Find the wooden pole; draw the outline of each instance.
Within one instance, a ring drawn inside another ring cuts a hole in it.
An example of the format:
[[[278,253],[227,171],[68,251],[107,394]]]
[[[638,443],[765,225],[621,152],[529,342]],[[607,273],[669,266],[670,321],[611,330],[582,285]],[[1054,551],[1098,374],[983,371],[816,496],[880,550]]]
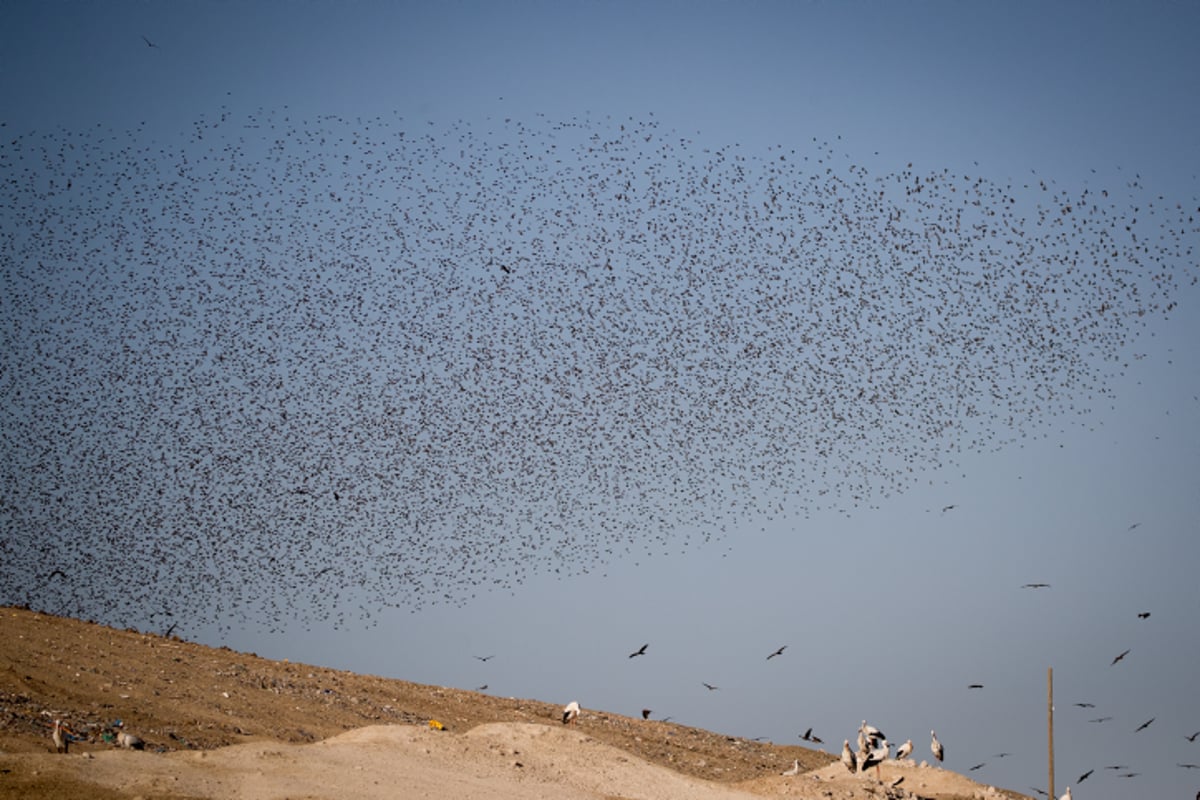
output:
[[[1054,736],[1053,715],[1054,711],[1053,696],[1053,669],[1049,666],[1047,679],[1048,699],[1048,761],[1049,777],[1048,796],[1052,800],[1057,797],[1055,790],[1054,745]]]

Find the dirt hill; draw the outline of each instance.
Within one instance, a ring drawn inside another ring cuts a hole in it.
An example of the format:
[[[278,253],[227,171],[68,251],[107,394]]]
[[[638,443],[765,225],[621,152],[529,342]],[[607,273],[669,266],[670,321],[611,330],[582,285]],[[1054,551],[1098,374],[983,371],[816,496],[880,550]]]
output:
[[[405,682],[282,661],[15,608],[0,608],[0,797],[106,800],[110,798],[267,797],[375,796],[374,785],[389,796],[433,796],[450,784],[458,796],[508,797],[556,796],[650,798],[757,795],[825,798],[884,797],[974,798],[1008,796],[941,769],[887,763],[880,777],[849,774],[831,755],[797,746],[756,742],[666,722],[636,719],[587,708],[575,726],[562,726],[559,705]],[[72,740],[67,756],[55,755],[51,735],[54,719],[63,719]],[[145,740],[145,752],[119,750],[113,735],[123,729]],[[799,759],[799,775],[782,775]]]

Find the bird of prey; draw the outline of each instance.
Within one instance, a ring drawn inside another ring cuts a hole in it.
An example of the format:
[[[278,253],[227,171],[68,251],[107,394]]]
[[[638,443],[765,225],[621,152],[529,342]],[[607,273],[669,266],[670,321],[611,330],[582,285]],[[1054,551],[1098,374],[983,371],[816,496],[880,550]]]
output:
[[[782,655],[784,651],[787,647],[787,644],[779,648],[766,657],[766,661],[778,656]]]
[[[975,683],[977,684],[972,684],[968,685],[967,689],[980,689],[984,688],[984,684]]]
[[[155,48],[159,46],[152,42],[146,37],[142,34],[141,37],[148,47]]]
[[[1090,769],[1084,773],[1077,779],[1077,783],[1080,783],[1086,780],[1094,771],[1094,769]]]
[[[1114,658],[1110,665],[1111,666],[1123,660],[1131,651],[1131,649],[1127,649],[1121,653]]]
[[[956,508],[956,504],[951,504],[943,507],[942,512],[943,514],[947,512]]]
[[[1157,718],[1153,717],[1148,720],[1140,725],[1134,732],[1139,732],[1149,727],[1150,725]]]
[[[649,718],[652,713],[652,710],[647,708],[643,708],[641,713],[644,720]]]
[[[707,689],[711,691],[719,689],[720,687],[704,682],[701,684]]]
[[[931,730],[931,752],[940,763],[944,760],[944,748],[942,744],[938,739],[935,731]]]
[[[474,658],[482,662],[486,662],[490,660],[496,656],[493,655],[486,656],[474,656]]]
[[[645,655],[646,651],[648,647],[648,643],[642,645],[638,650],[632,653],[627,657],[632,658],[639,656]]]
[[[1199,736],[1200,738],[1200,730],[1190,735],[1184,737],[1190,742],[1194,743]]]
[[[1139,612],[1136,616],[1140,619],[1146,619],[1151,616],[1151,612]]]
[[[1034,589],[1049,588],[1052,586],[1047,583],[1028,583],[1021,586],[1021,588],[1029,588]]]

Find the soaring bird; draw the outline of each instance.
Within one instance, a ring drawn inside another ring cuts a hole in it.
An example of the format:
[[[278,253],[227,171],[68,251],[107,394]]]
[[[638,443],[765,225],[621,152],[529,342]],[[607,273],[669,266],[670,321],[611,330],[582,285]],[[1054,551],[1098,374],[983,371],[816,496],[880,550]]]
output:
[[[1131,649],[1127,649],[1121,653],[1114,658],[1110,665],[1111,666],[1123,660],[1131,651]]]
[[[638,650],[632,653],[627,657],[632,658],[639,656],[645,655],[646,651],[648,647],[648,643],[642,645]]]
[[[843,750],[841,756],[841,761],[852,774],[857,772],[857,760],[855,754],[850,748],[848,739],[844,741]]]
[[[1095,708],[1094,704],[1085,702],[1078,702],[1073,705],[1082,708]]]
[[[56,719],[53,726],[52,739],[55,746],[56,753],[64,754],[68,752],[68,740],[63,729],[62,720]]]
[[[718,690],[720,687],[704,682],[702,682],[702,686],[703,686],[710,691]]]
[[[931,730],[931,751],[935,758],[941,763],[944,759],[944,748],[942,744],[938,739],[935,731]]]
[[[782,655],[784,651],[787,647],[787,645],[782,646],[766,657],[766,661],[778,656]]]
[[[1184,737],[1190,742],[1194,743],[1199,736],[1200,738],[1200,730],[1190,735]]]
[[[1022,588],[1040,589],[1043,588],[1051,588],[1051,585],[1047,583],[1029,583],[1022,585]]]
[[[900,745],[896,753],[896,760],[902,760],[908,757],[913,752],[913,743],[911,738]]]
[[[141,37],[148,47],[155,48],[159,47],[155,43],[151,42],[145,35],[141,35]]]
[[[563,724],[575,723],[577,720],[580,713],[580,704],[576,701],[571,701],[568,705],[564,707],[562,714],[562,720]]]
[[[1077,783],[1080,783],[1086,780],[1089,776],[1093,774],[1094,769],[1090,769],[1084,773],[1077,779]]]
[[[496,656],[493,655],[486,656],[474,656],[474,658],[482,662],[486,662],[490,660]]]
[[[799,737],[806,741],[810,741],[812,737],[812,727],[810,727]]]
[[[980,762],[973,766],[968,769],[968,771],[976,771],[980,769],[986,765],[986,762]]]
[[[1148,720],[1140,725],[1134,732],[1139,732],[1149,727],[1151,723],[1155,721],[1156,717],[1153,717]]]
[[[1139,612],[1136,616],[1140,619],[1146,619],[1151,616],[1151,612]]]
[[[641,713],[644,720],[649,719],[650,715],[653,713],[651,709],[643,708]]]
[[[984,684],[974,683],[976,684],[971,684],[966,688],[971,689],[980,689],[984,688]]]

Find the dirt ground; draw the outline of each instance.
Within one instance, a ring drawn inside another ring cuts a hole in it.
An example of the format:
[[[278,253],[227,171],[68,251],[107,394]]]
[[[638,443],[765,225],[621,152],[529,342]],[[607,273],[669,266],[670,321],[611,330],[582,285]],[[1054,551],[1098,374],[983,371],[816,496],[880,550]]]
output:
[[[852,798],[1020,798],[937,768],[888,761],[880,774],[851,775],[829,754],[797,746],[751,741],[675,724],[586,709],[576,725],[562,726],[559,706],[539,701],[498,697],[281,661],[14,608],[0,607],[0,798],[107,800],[207,798],[342,798],[346,797],[585,798],[664,800],[766,796],[840,800]],[[56,754],[51,735],[54,719],[63,719],[73,740],[66,755]],[[118,748],[113,734],[123,729],[145,740],[144,752]],[[801,763],[798,775],[783,776],[796,759]]]

